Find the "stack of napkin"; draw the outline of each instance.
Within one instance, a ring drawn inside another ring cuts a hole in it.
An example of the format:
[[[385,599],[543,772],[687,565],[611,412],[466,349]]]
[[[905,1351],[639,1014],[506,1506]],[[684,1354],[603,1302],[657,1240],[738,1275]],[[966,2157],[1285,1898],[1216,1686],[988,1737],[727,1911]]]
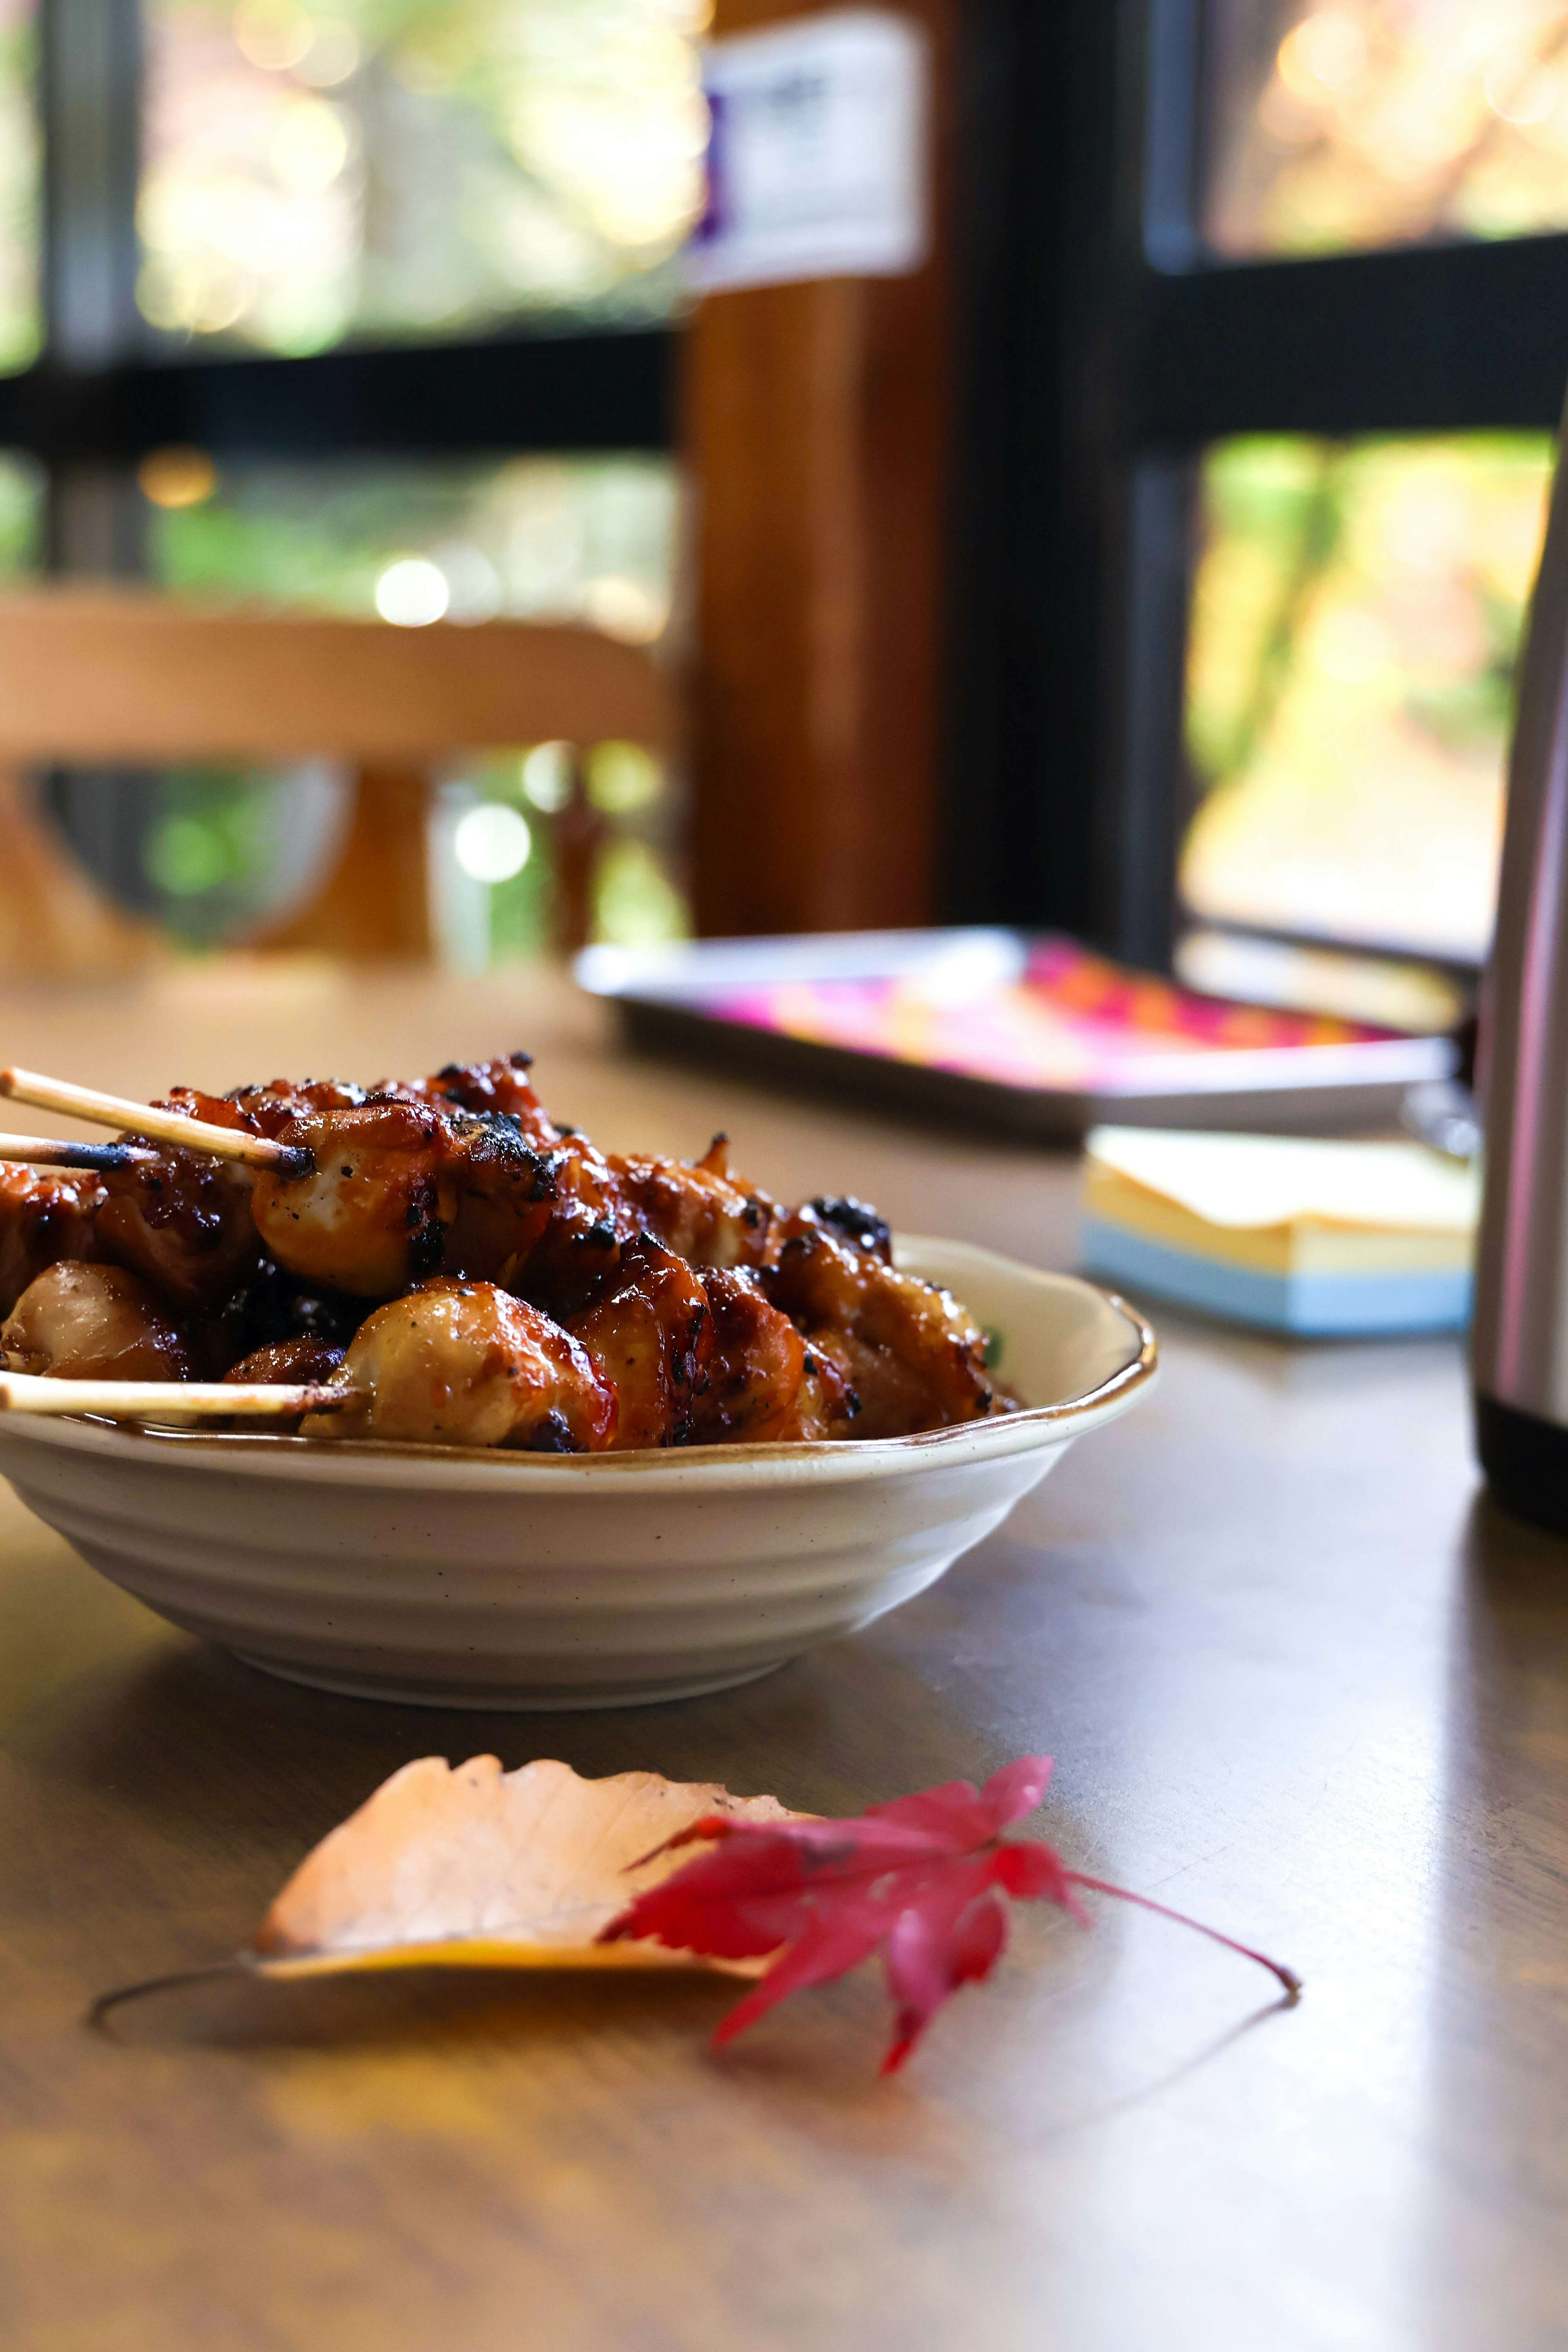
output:
[[[1252,1326],[1291,1333],[1349,1335],[1457,1329],[1467,1321],[1479,1189],[1479,1168],[1446,1159],[1418,1144],[1303,1140],[1291,1138],[1100,1127],[1088,1136],[1081,1248],[1086,1270],[1142,1297],[1167,1298]]]

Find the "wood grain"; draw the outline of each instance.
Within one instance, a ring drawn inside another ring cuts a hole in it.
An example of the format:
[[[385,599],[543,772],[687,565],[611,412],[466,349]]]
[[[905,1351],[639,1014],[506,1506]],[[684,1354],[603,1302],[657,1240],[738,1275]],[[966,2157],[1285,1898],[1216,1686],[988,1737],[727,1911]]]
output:
[[[685,434],[697,499],[700,653],[694,679],[695,778],[691,848],[697,927],[715,935],[919,923],[933,908],[944,519],[948,480],[950,266],[948,227],[956,13],[951,0],[921,0],[910,9],[931,40],[932,251],[924,267],[903,278],[828,280],[720,292],[702,301],[685,339]],[[813,10],[768,0],[718,0],[715,33],[741,32]]]
[[[1568,2340],[1563,2022],[1568,2011],[1568,1548],[1509,1524],[1477,1496],[1458,1349],[1447,1342],[1286,1347],[1158,1313],[1167,1369],[1145,1406],[1079,1448],[1005,1530],[907,1610],[744,1692],[604,1716],[463,1717],[331,1699],[259,1677],[148,1616],[8,1502],[0,1510],[0,2311],[7,2352],[506,2352],[540,2343],[557,2352],[1037,2352],[1040,2346],[1543,2352]],[[396,1765],[419,1753],[562,1756],[584,1773],[641,1766],[837,1811],[1042,1747],[1059,1759],[1042,1826],[1073,1859],[1265,1944],[1306,1977],[1301,2006],[1283,2012],[1257,1971],[1156,1920],[1102,1909],[1094,1934],[1027,1914],[994,1982],[953,2002],[903,2078],[876,2080],[884,2011],[873,1974],[795,2001],[718,2063],[703,2042],[728,1994],[705,1984],[384,1980],[282,1989],[225,1983],[148,2001],[95,2035],[82,2011],[105,1986],[234,1949],[309,1845]],[[854,1189],[903,1223],[1070,1265],[1075,1172],[1065,1158],[893,1125],[617,1057],[593,1008],[531,971],[454,984],[299,962],[173,971],[112,994],[0,996],[0,1055],[130,1091],[336,1067],[362,1076],[531,1044],[548,1098],[611,1144],[694,1150],[721,1123],[742,1165],[784,1192]]]

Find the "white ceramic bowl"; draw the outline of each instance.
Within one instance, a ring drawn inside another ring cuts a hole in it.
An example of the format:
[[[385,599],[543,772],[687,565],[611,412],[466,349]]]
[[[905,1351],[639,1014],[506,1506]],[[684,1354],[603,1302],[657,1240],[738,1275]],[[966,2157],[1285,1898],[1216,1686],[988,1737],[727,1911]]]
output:
[[[340,1692],[422,1704],[525,1709],[615,1706],[695,1695],[752,1680],[820,1643],[855,1631],[925,1588],[995,1527],[1079,1435],[1126,1411],[1155,1375],[1154,1337],[1125,1304],[1078,1279],[1035,1271],[971,1245],[905,1237],[896,1244],[900,1265],[950,1286],[999,1341],[998,1369],[1032,1408],[1013,1415],[892,1441],[719,1447],[564,1459],[385,1444],[122,1428],[97,1421],[0,1415],[0,1467],[24,1500],[102,1572],[172,1622],[277,1675]]]

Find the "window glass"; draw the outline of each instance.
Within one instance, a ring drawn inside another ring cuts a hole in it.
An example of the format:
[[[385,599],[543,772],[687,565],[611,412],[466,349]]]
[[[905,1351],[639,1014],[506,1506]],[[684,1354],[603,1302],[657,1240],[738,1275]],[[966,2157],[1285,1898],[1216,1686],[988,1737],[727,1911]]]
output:
[[[295,464],[237,463],[219,469],[202,451],[160,450],[142,464],[139,477],[148,509],[150,570],[167,586],[209,597],[232,595],[412,623],[441,617],[474,621],[497,615],[585,620],[637,642],[654,643],[668,627],[673,587],[678,501],[675,468],[663,457],[519,457],[427,464],[379,460]]]
[[[44,541],[46,484],[43,469],[35,460],[19,453],[0,451],[0,582],[8,582],[36,572],[41,566]]]
[[[1193,599],[1186,692],[1187,754],[1203,794],[1184,844],[1179,885],[1187,912],[1211,920],[1479,962],[1489,939],[1502,819],[1503,770],[1514,658],[1542,534],[1552,450],[1545,435],[1471,435],[1338,444],[1306,438],[1243,438],[1215,446],[1203,466],[1203,540]]]
[[[40,342],[39,266],[40,157],[35,106],[36,46],[36,0],[0,0],[0,373],[11,373],[28,365],[37,356]]]
[[[1568,226],[1568,0],[1211,0],[1207,14],[1210,168],[1203,209],[1205,239],[1215,252],[1234,256],[1382,246],[1436,236],[1503,236]]]
[[[163,449],[140,468],[150,573],[176,592],[381,618],[395,626],[505,615],[588,622],[636,643],[668,641],[675,594],[679,500],[674,467],[661,459],[529,457],[447,464],[216,465],[198,450]],[[689,927],[682,877],[680,778],[638,745],[520,745],[453,763],[437,781],[431,804],[433,912],[439,946],[448,962],[470,971],[555,944],[570,932],[629,943],[682,935]],[[75,843],[122,899],[156,915],[192,946],[242,940],[286,919],[310,897],[342,840],[347,781],[319,761],[276,769],[208,768],[153,776],[60,780],[55,796]]]
[[[395,340],[468,331],[527,312],[623,320],[667,314],[675,296],[671,262],[699,206],[706,122],[694,43],[705,0],[143,0],[147,41],[139,306],[155,328],[285,352],[317,352],[350,335]]]

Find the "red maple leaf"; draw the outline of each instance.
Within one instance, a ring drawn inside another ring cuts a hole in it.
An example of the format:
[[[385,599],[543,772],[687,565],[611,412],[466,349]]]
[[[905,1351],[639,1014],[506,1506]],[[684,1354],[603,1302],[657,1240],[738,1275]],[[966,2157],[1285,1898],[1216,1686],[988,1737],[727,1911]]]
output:
[[[1074,1889],[1089,1889],[1125,1900],[1196,1930],[1271,1970],[1293,2000],[1301,1987],[1293,1971],[1225,1935],[1149,1898],[1068,1867],[1053,1848],[1037,1840],[1004,1841],[1001,1832],[1041,1801],[1052,1759],[1026,1756],[995,1772],[982,1790],[954,1780],[840,1820],[805,1818],[760,1825],[710,1813],[668,1841],[659,1853],[702,1840],[715,1846],[638,1896],[602,1931],[599,1941],[651,1938],[675,1948],[728,1959],[778,1954],[773,1967],[717,2027],[715,2047],[727,2042],[791,1991],[837,1978],[879,1948],[898,2017],[882,2072],[900,2067],[933,2014],[962,1984],[985,1978],[1006,1945],[1007,1915],[998,1895],[1056,1902],[1083,1926],[1091,1924]]]

